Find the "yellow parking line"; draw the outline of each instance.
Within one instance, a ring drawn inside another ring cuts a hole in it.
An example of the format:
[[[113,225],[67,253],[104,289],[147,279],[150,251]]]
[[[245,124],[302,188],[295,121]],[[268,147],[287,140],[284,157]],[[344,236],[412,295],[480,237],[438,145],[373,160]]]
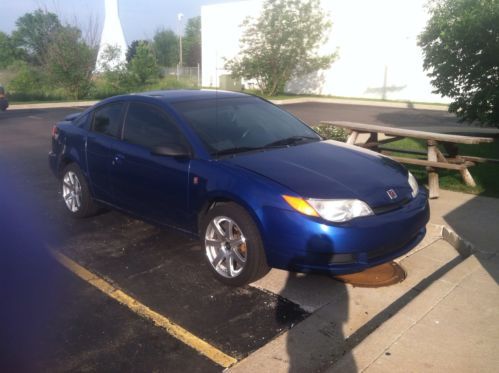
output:
[[[64,266],[82,279],[94,286],[113,299],[126,306],[137,314],[147,319],[151,320],[158,326],[164,329],[171,335],[197,351],[209,359],[223,367],[226,368],[236,363],[236,359],[224,353],[170,320],[164,316],[154,311],[101,278],[89,271],[66,256],[52,249],[53,256]]]

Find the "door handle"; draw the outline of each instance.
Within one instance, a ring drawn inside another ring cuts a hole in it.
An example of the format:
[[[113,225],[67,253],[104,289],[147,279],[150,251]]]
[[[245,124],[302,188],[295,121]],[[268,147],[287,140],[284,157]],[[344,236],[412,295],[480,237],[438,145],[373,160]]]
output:
[[[116,154],[115,154],[112,161],[112,165],[117,165],[121,163],[125,158],[124,154],[118,153]]]

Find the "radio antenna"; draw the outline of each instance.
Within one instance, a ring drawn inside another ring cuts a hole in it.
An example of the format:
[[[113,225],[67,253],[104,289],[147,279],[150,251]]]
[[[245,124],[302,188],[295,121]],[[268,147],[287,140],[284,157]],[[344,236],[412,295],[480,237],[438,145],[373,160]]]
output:
[[[215,54],[215,60],[216,58],[215,65],[215,86],[216,90],[215,105],[216,116],[215,118],[216,122],[216,126],[217,128],[219,123],[218,120],[218,88],[220,80],[219,81],[218,70],[218,49],[216,49]]]

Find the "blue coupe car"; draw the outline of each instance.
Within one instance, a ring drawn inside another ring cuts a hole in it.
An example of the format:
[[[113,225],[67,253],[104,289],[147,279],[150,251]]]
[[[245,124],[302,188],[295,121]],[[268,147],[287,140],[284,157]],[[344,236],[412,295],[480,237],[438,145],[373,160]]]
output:
[[[356,272],[391,260],[407,252],[422,240],[429,217],[427,193],[403,166],[382,155],[340,142],[323,140],[316,132],[289,113],[258,97],[233,92],[188,90],[150,92],[109,98],[79,114],[71,115],[54,127],[52,133],[52,150],[49,155],[50,167],[60,181],[62,197],[69,214],[75,217],[85,217],[93,214],[102,206],[110,207],[147,221],[176,228],[199,237],[210,269],[221,282],[237,286],[249,283],[262,277],[273,267],[296,271],[340,274]]]

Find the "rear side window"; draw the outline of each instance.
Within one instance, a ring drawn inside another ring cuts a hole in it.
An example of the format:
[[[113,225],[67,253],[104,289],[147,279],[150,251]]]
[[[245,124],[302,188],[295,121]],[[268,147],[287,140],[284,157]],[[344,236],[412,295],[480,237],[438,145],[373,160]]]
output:
[[[96,110],[94,115],[93,124],[93,131],[99,133],[110,136],[120,138],[121,126],[122,111],[124,104],[122,103],[113,103],[102,107]]]
[[[150,149],[159,146],[174,143],[185,143],[183,137],[178,129],[171,119],[160,109],[147,104],[135,103],[131,103],[128,108],[124,130],[124,140],[128,142],[146,147]]]
[[[76,126],[80,128],[88,129],[87,123],[88,124],[89,115],[87,113],[86,115],[82,115],[76,119],[73,123]]]

